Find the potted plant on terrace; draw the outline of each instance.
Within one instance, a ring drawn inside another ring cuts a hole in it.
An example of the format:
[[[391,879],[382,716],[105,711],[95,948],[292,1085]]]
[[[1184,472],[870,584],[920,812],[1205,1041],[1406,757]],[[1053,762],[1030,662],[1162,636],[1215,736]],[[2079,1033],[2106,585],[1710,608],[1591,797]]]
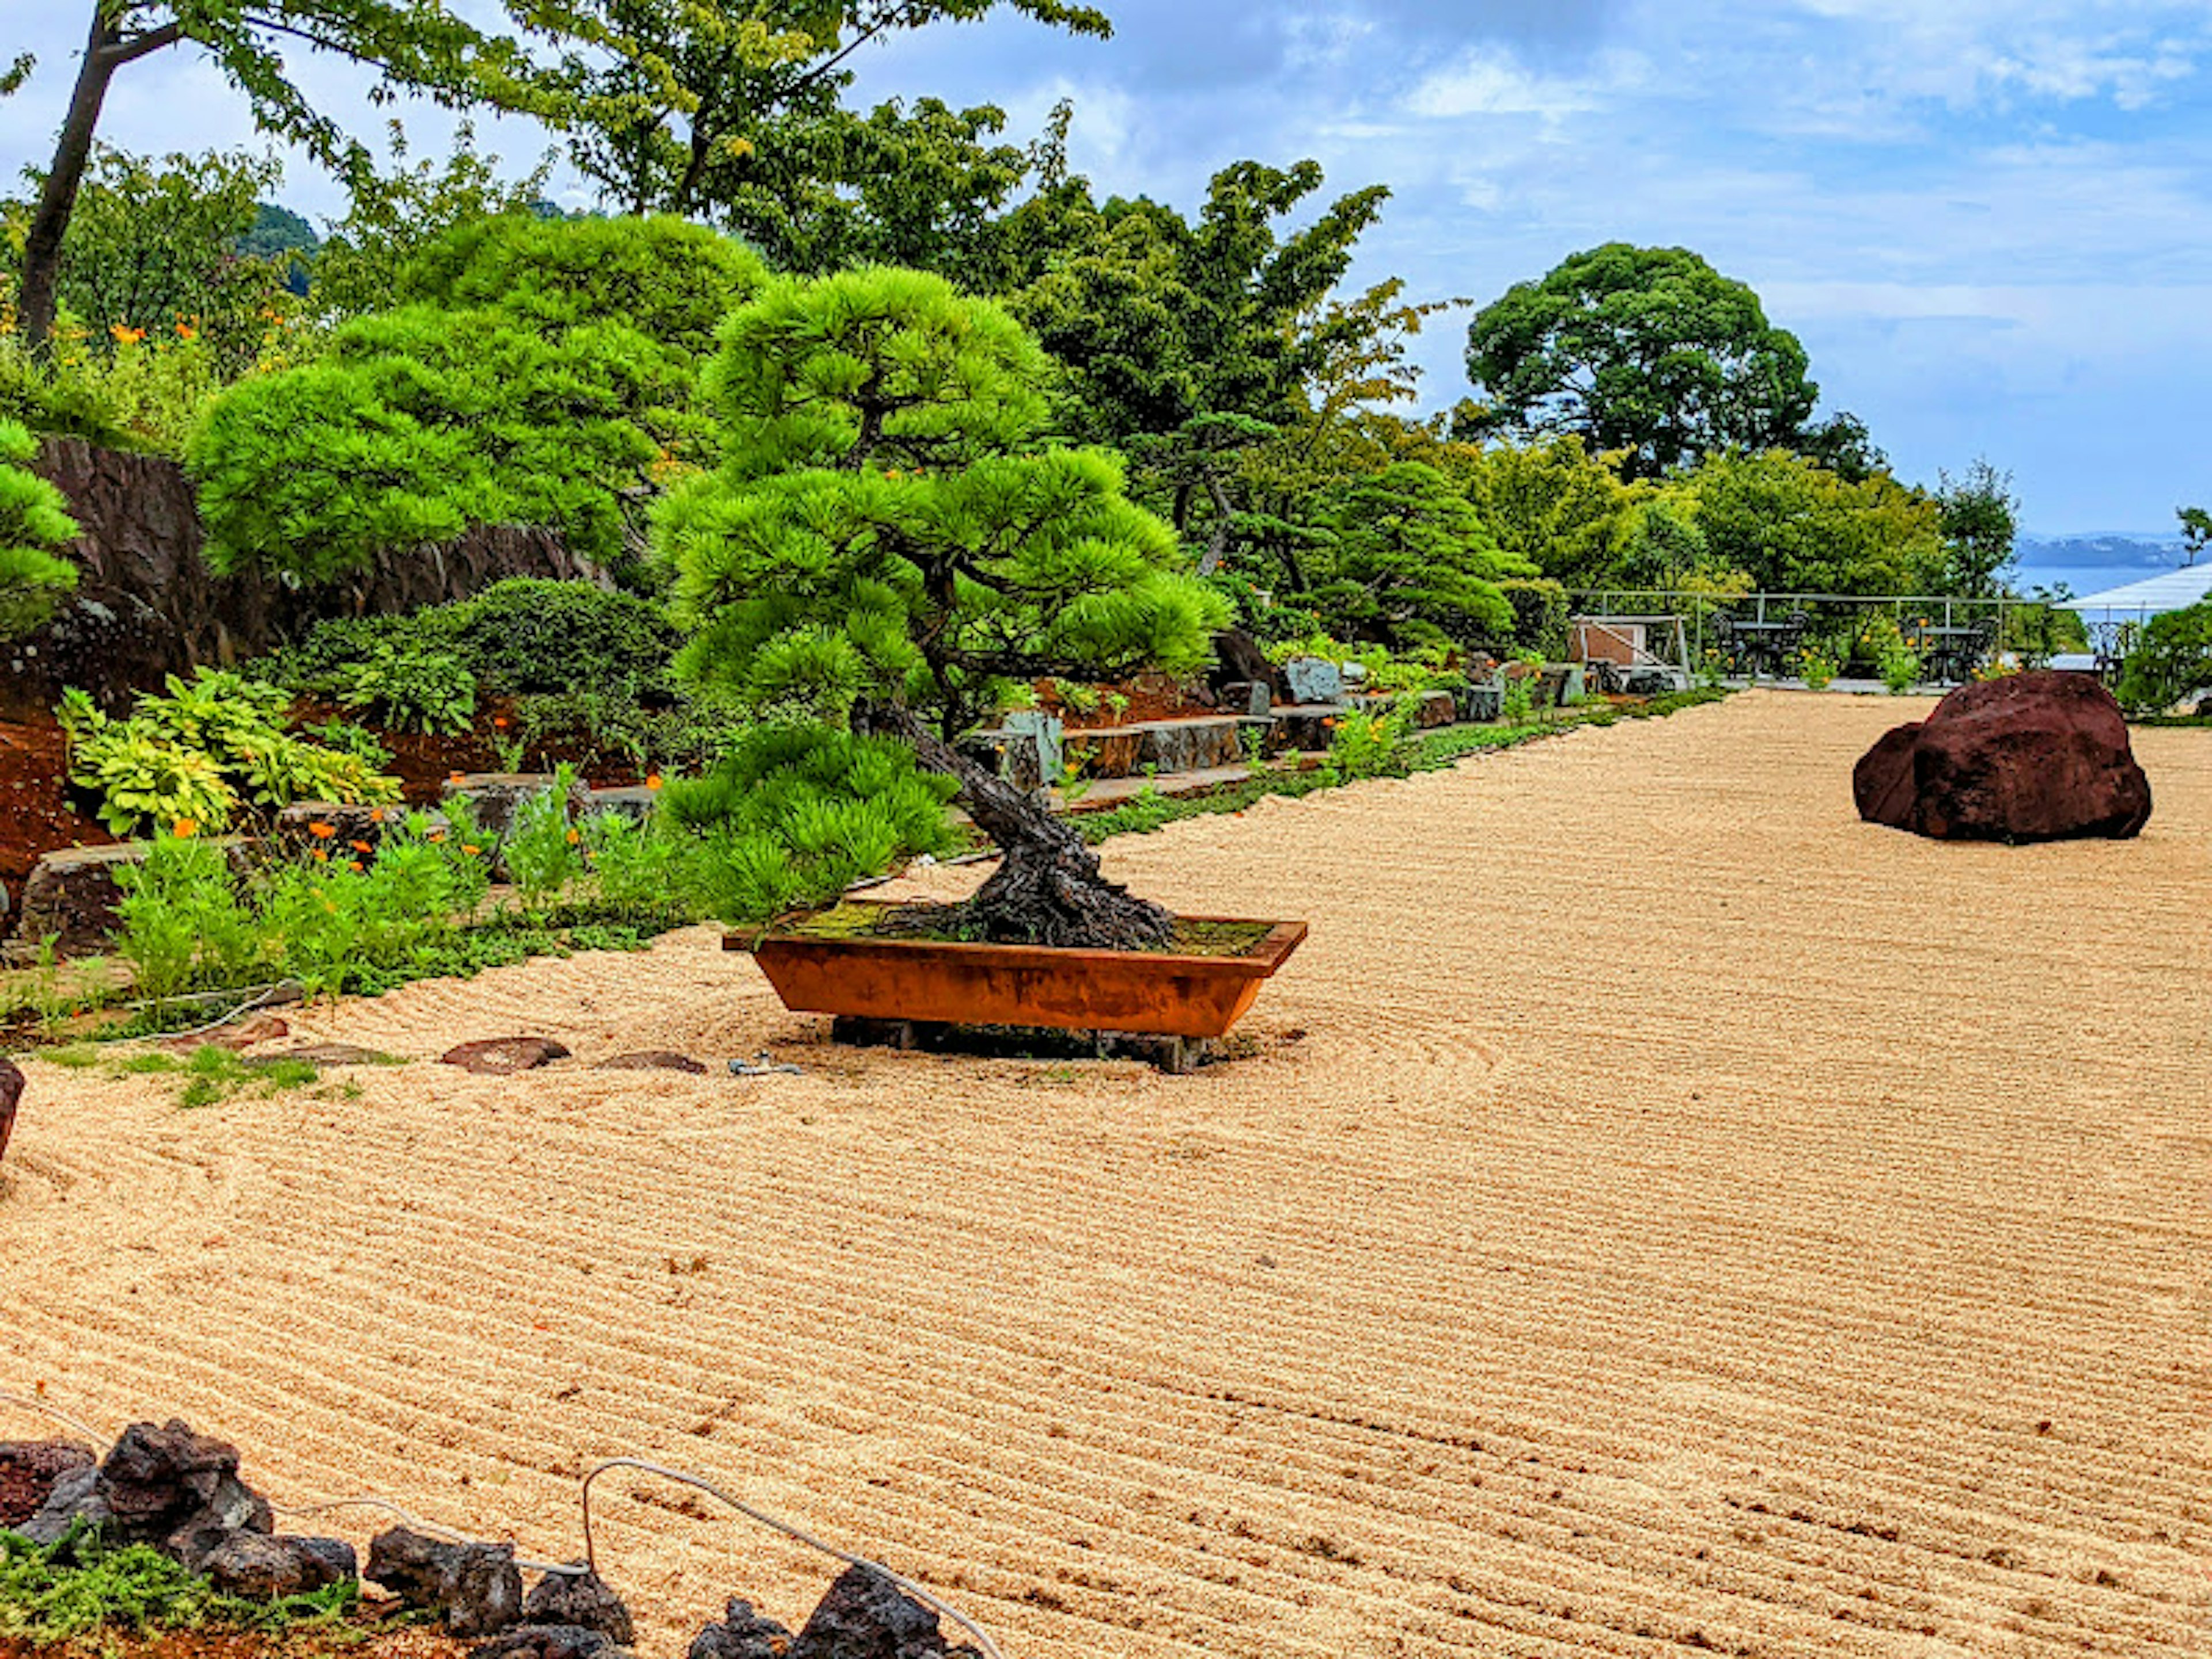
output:
[[[730,690],[777,725],[779,751],[812,773],[763,772],[757,753],[732,759],[738,772],[702,784],[728,811],[759,814],[772,794],[784,845],[817,853],[841,836],[872,840],[878,854],[920,849],[870,802],[879,795],[910,804],[918,775],[935,775],[1005,857],[974,898],[955,907],[889,907],[806,939],[773,927],[756,951],[791,1006],[878,1018],[1206,1033],[1237,1015],[1304,928],[1253,923],[1246,940],[1215,927],[1207,957],[1168,911],[1103,878],[1097,856],[1048,806],[959,752],[953,739],[994,714],[1013,686],[1048,676],[1094,682],[1200,666],[1227,613],[1223,599],[1188,574],[1171,529],[1127,500],[1118,457],[1048,441],[1050,362],[1012,316],[929,274],[877,269],[773,283],[727,320],[708,381],[725,427],[725,465],[673,491],[657,513],[657,540],[677,574],[677,605],[699,629],[680,665],[695,680]],[[1202,1014],[1188,1007],[1209,962],[1232,982],[1226,1001]],[[874,775],[869,788],[823,775],[846,755]],[[702,817],[699,797],[678,793],[672,810]]]

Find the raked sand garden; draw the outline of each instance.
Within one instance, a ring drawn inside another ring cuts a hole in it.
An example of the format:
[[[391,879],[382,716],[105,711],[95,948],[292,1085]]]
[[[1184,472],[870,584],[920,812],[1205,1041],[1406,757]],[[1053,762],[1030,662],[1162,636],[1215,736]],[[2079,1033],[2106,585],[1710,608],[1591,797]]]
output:
[[[1142,1067],[837,1049],[702,927],[638,955],[588,954],[286,1015],[294,1036],[375,1046],[414,1063],[325,1073],[324,1088],[180,1111],[173,1081],[26,1064],[31,1085],[0,1181],[0,1389],[44,1397],[102,1429],[178,1414],[242,1446],[247,1477],[282,1504],[367,1493],[554,1560],[578,1554],[577,1475],[621,1453],[669,1462],[945,1592],[1021,1659],[1490,1654],[2202,1655],[2212,1648],[2212,751],[2202,730],[2138,732],[2158,805],[2141,839],[2020,848],[1930,842],[1856,820],[1850,766],[1881,730],[1924,703],[1759,694],[1110,844],[1109,872],[1180,908],[1310,921],[1312,935],[1247,1018],[1248,1056],[1182,1079]],[[641,1615],[643,1651],[668,1656],[733,1593],[796,1625],[834,1569],[680,1488],[623,1474],[599,1485],[599,1565]],[[521,1032],[557,1036],[576,1059],[504,1079],[435,1063],[453,1042]],[[708,1076],[591,1071],[595,1059],[659,1047],[708,1060]],[[721,1063],[767,1048],[802,1073],[737,1079]],[[0,1437],[52,1432],[41,1417],[0,1406]],[[893,890],[957,891],[975,872],[944,870]],[[314,1520],[362,1539],[384,1519],[362,1510]]]

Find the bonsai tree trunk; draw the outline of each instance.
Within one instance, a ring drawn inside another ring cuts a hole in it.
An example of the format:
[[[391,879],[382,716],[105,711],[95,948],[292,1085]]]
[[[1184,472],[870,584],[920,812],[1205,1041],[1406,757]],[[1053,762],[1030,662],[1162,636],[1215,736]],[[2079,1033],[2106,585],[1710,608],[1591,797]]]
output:
[[[1103,949],[1131,949],[1164,945],[1171,935],[1172,918],[1165,909],[1103,878],[1097,857],[1064,820],[1053,815],[1042,799],[1016,788],[942,740],[907,709],[878,704],[856,714],[856,726],[908,743],[925,769],[957,777],[962,787],[956,798],[1004,855],[1000,868],[960,909],[963,918],[992,941]]]

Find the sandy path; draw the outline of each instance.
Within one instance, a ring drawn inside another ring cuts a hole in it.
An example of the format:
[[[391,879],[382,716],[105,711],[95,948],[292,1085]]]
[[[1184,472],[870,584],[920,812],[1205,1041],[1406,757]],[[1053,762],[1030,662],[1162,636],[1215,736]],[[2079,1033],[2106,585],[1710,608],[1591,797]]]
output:
[[[576,1552],[573,1476],[590,1459],[634,1451],[722,1476],[742,1495],[947,1589],[997,1632],[1012,1659],[1403,1654],[2212,1654],[2212,732],[2142,732],[2159,810],[2139,842],[2018,849],[1936,846],[1854,821],[1848,768],[1899,703],[1766,694],[1115,845],[1114,870],[1184,908],[1310,917],[1314,936],[1250,1017],[1261,1057],[1186,1079],[1139,1070],[830,1051],[703,929],[639,957],[592,957],[419,987],[295,1024],[422,1056],[464,1036],[549,1030],[590,1059],[651,1045],[720,1058],[773,1045],[808,1073],[765,1081],[562,1071],[493,1081],[427,1063],[362,1074],[356,1101],[283,1097],[180,1115],[158,1088],[37,1067],[0,1189],[0,1389],[34,1386],[103,1425],[177,1412],[238,1440],[279,1500],[369,1490],[554,1556]],[[795,1623],[825,1578],[817,1562],[745,1524],[629,1480],[606,1483],[602,1556],[665,1656],[733,1589]],[[0,1435],[40,1427],[0,1407]]]

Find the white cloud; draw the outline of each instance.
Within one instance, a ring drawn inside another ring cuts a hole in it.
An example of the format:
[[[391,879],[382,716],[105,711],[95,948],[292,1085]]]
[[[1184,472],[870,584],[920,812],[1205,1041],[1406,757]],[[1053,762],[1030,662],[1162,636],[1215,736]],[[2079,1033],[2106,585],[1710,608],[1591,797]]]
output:
[[[1596,110],[1604,100],[1635,84],[1638,65],[1625,57],[1612,58],[1589,76],[1564,76],[1531,70],[1501,49],[1479,46],[1469,49],[1452,66],[1428,74],[1406,98],[1404,108],[1416,115],[1438,119],[1485,117],[1533,117],[1549,124]]]

